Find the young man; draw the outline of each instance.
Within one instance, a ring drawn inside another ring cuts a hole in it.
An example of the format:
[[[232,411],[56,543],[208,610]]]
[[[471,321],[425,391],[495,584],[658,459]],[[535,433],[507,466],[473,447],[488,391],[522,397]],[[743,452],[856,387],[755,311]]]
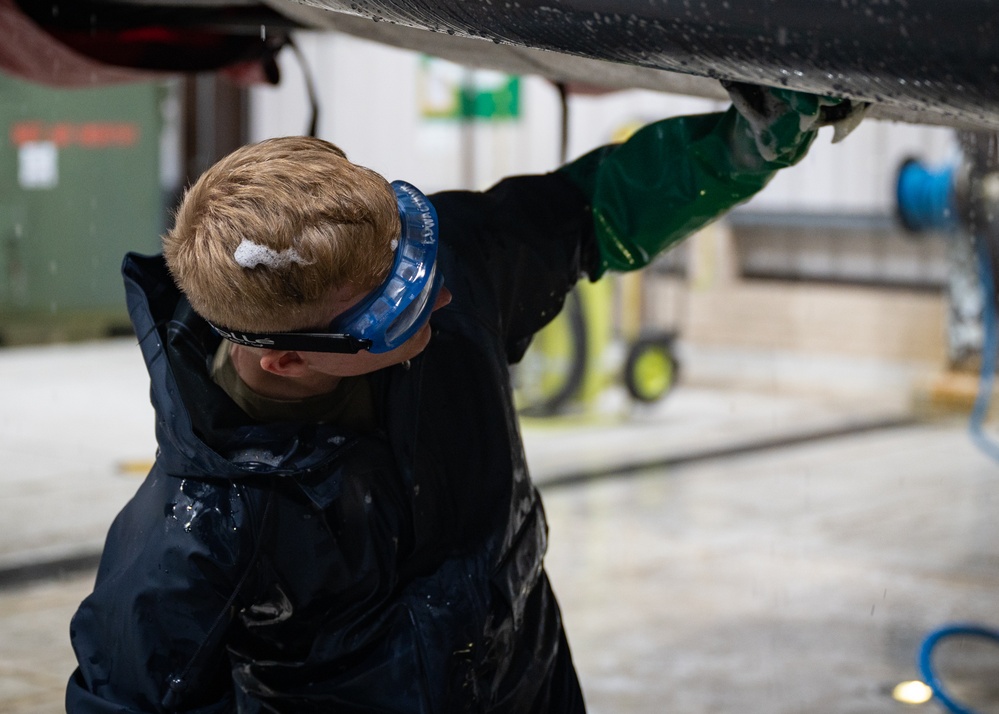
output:
[[[621,146],[599,149],[550,175],[508,178],[486,192],[447,192],[428,197],[402,181],[391,185],[326,142],[301,138],[276,139],[240,149],[207,172],[186,194],[160,258],[128,256],[124,268],[130,312],[151,377],[159,449],[153,470],[111,527],[94,590],[73,618],[72,639],[80,663],[66,692],[69,712],[582,712],[584,708],[555,598],[543,568],[547,525],[524,459],[507,373],[537,330],[555,316],[579,276],[640,267],[662,250],[762,188],[776,171],[802,157],[823,118],[825,102],[810,96],[739,88],[739,112],[673,119],[651,125]]]

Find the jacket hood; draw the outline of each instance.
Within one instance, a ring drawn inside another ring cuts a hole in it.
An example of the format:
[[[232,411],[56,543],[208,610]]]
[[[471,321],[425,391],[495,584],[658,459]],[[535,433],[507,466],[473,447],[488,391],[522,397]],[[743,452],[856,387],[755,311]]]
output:
[[[334,426],[291,422],[261,424],[244,413],[210,377],[210,367],[221,338],[197,315],[173,281],[162,256],[143,256],[131,253],[126,256],[122,267],[129,313],[151,380],[151,400],[156,414],[157,462],[169,474],[180,477],[229,479],[262,476],[305,475],[322,469],[354,440],[350,434]]]

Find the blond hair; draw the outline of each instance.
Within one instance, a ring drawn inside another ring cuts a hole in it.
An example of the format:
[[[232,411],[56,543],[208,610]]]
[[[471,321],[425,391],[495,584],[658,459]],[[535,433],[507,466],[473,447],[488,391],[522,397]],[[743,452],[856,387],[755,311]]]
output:
[[[343,288],[372,289],[384,280],[392,263],[393,241],[399,237],[400,224],[393,190],[384,178],[369,169],[351,163],[340,149],[325,141],[303,137],[285,137],[239,148],[203,174],[185,195],[176,213],[174,228],[164,236],[164,255],[174,280],[200,315],[221,327],[256,332],[293,330],[319,326],[329,321],[330,293]]]

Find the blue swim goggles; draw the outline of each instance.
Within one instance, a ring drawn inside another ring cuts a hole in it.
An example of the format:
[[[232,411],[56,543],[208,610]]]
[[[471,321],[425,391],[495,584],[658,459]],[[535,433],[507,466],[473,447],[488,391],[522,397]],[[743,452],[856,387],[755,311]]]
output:
[[[384,353],[399,347],[423,327],[433,310],[444,279],[437,271],[438,236],[438,221],[435,208],[426,196],[412,185],[402,181],[396,181],[391,184],[396,196],[401,224],[401,232],[393,266],[385,282],[354,306],[336,317],[330,324],[327,332],[295,332],[253,333],[229,330],[211,325],[221,336],[237,344],[271,349],[352,354],[364,350],[374,353]]]

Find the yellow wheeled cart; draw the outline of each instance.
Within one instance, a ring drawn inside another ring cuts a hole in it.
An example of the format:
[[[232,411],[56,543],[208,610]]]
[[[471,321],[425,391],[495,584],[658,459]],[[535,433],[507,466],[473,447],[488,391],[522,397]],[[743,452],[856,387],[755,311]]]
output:
[[[643,324],[643,282],[645,273],[609,276],[596,283],[582,282],[568,295],[565,307],[558,317],[536,336],[522,362],[514,367],[513,376],[519,410],[527,416],[552,416],[592,408],[603,390],[620,380],[633,400],[643,403],[654,403],[664,398],[676,383],[680,366],[675,353],[676,328],[649,330]]]

